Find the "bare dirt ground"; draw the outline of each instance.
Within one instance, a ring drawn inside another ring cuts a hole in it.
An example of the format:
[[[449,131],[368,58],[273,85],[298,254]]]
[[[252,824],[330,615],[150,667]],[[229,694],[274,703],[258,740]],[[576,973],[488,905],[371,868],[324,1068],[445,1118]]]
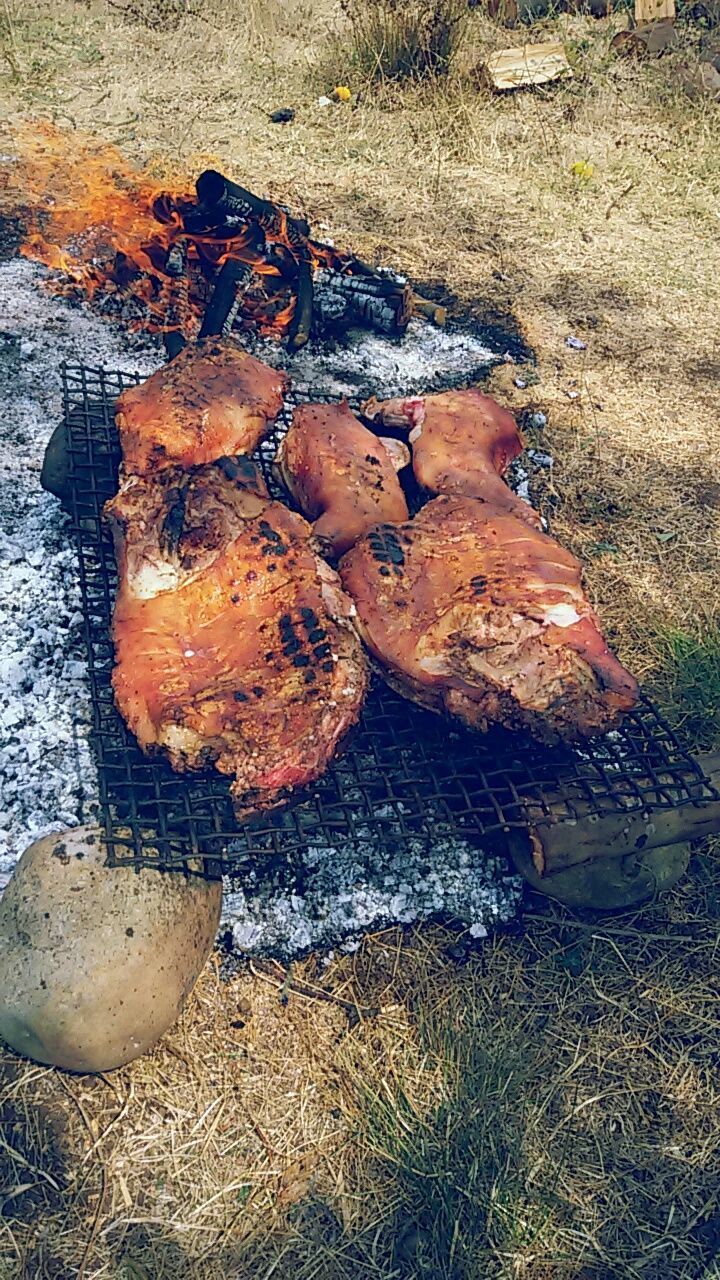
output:
[[[6,1055],[2,1152],[4,1168],[0,1276],[136,1280],[350,1276],[552,1280],[709,1280],[720,1275],[718,1037],[718,852],[714,845],[698,851],[682,884],[658,905],[598,922],[534,900],[523,932],[472,948],[451,932],[431,928],[370,938],[354,957],[295,967],[305,994],[285,990],[273,968],[222,976],[218,960],[205,974],[178,1027],[146,1058],[105,1078],[71,1078]],[[576,76],[565,85],[494,99],[471,72],[484,53],[515,38],[473,12],[452,76],[413,88],[355,83],[341,13],[330,3],[199,3],[174,22],[172,6],[137,4],[5,2],[2,94],[10,129],[33,116],[96,132],[145,165],[192,171],[203,158],[306,213],[316,227],[366,258],[400,267],[418,281],[442,282],[479,315],[513,313],[537,355],[537,379],[521,391],[507,365],[492,378],[497,394],[549,416],[544,440],[553,455],[554,532],[581,555],[606,629],[628,666],[663,689],[676,722],[690,696],[671,636],[682,630],[694,653],[717,652],[718,522],[720,107],[685,89],[697,56],[697,31],[685,27],[678,51],[655,63],[621,63],[608,49],[622,14],[600,21],[560,16],[534,27],[532,40],[559,33],[568,42]],[[713,743],[719,689],[702,688],[696,742]],[[316,99],[339,82],[351,85],[352,103],[320,107]],[[292,125],[273,126],[266,112],[295,106]],[[586,351],[566,347],[569,334],[583,338]]]

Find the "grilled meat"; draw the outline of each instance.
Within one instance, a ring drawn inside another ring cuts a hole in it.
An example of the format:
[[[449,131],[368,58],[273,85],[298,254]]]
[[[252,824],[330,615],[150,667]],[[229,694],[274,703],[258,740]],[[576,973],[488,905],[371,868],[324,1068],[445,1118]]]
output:
[[[474,388],[431,395],[401,398],[382,402],[372,399],[363,406],[363,413],[380,425],[409,430],[414,474],[421,487],[432,494],[473,497],[492,504],[497,510],[509,512],[535,528],[540,528],[540,518],[533,508],[512,492],[502,479],[510,463],[522,452],[523,442],[513,415],[489,396]]]
[[[284,481],[307,517],[314,521],[314,533],[323,550],[333,555],[340,555],[374,524],[384,521],[402,521],[408,518],[408,509],[396,473],[409,462],[410,456],[405,446],[399,441],[384,441],[363,426],[344,402],[337,404],[306,404],[294,411],[291,427],[281,444],[277,459]]]
[[[366,535],[341,559],[340,571],[343,586],[356,603],[358,629],[391,685],[428,708],[451,713],[472,728],[485,729],[492,723],[529,731],[541,741],[572,740],[608,731],[637,700],[637,684],[609,651],[581,587],[581,564],[552,539],[510,515],[473,498],[442,497],[430,501],[413,521],[400,525],[383,524]]]
[[[116,415],[126,473],[145,474],[174,464],[187,468],[227,456],[252,453],[268,426],[280,412],[287,376],[266,366],[230,342],[211,337],[184,350],[139,386],[127,389],[118,399]]]
[[[226,458],[186,471],[179,467],[167,468],[152,476],[128,476],[123,478],[117,495],[105,504],[104,513],[113,534],[120,579],[129,593],[138,598],[151,598],[162,591],[174,590],[212,562],[249,518],[260,515],[270,499],[262,473],[251,459],[241,455],[236,458]]]
[[[225,462],[193,471],[186,479],[183,499],[177,498],[184,482],[175,472],[129,486],[108,505],[118,552],[120,584],[113,620],[116,665],[112,678],[117,706],[145,752],[161,748],[179,772],[212,766],[233,778],[231,790],[239,817],[283,803],[293,791],[320,776],[360,712],[367,687],[367,662],[350,620],[354,608],[341,589],[337,575],[312,550],[310,527],[301,517],[263,495],[257,477],[244,489]]]

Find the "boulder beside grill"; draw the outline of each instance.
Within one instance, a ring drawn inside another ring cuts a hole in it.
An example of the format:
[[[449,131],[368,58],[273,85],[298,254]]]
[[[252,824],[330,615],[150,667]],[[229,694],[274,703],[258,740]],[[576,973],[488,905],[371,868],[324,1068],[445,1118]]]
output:
[[[0,1036],[15,1050],[34,1059],[79,1072],[99,1072],[119,1067],[146,1052],[173,1024],[207,960],[217,932],[221,902],[221,882],[199,876],[146,870],[139,876],[133,869],[105,866],[106,851],[98,829],[82,827],[40,839],[25,851],[0,902]]]

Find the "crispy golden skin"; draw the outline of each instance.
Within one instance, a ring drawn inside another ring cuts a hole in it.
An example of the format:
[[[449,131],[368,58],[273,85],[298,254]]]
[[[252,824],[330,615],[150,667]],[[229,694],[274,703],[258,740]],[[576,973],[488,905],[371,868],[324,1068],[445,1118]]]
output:
[[[163,472],[155,480],[141,479],[110,503],[121,578],[113,621],[116,664],[112,679],[117,706],[145,752],[161,748],[179,772],[212,766],[233,778],[232,793],[240,817],[283,803],[293,790],[315,780],[327,766],[346,732],[357,721],[367,688],[367,660],[349,619],[353,609],[335,574],[312,550],[310,526],[298,515],[261,494],[261,483],[242,488],[223,463],[197,469],[188,479],[184,506],[177,513],[178,474]],[[142,524],[132,516],[140,505],[147,513]]]
[[[408,518],[408,508],[395,470],[409,462],[409,454],[399,442],[386,442],[362,425],[344,401],[338,404],[307,404],[295,409],[291,426],[280,447],[278,461],[283,478],[305,515],[314,522],[314,532],[320,545],[331,555],[340,555],[377,522],[402,521]]]
[[[127,389],[119,398],[116,413],[125,473],[145,474],[173,464],[188,468],[226,456],[252,453],[267,428],[280,411],[288,378],[247,354],[231,342],[212,338],[188,347],[139,386]]]
[[[541,740],[575,739],[609,731],[637,701],[637,684],[609,650],[581,587],[581,564],[550,537],[477,499],[440,497],[427,504],[413,521],[400,525],[383,525],[366,535],[340,562],[342,584],[355,602],[360,633],[391,684],[412,699],[435,710],[447,711],[473,728],[484,729],[495,722],[513,729],[526,729]]]
[[[363,406],[363,411],[378,424],[407,429],[412,447],[412,461],[415,477],[422,488],[433,494],[475,497],[515,516],[534,527],[540,527],[540,517],[532,508],[509,489],[502,479],[509,465],[523,451],[523,441],[513,415],[489,396],[474,388],[431,395],[400,398],[383,402],[372,399]]]

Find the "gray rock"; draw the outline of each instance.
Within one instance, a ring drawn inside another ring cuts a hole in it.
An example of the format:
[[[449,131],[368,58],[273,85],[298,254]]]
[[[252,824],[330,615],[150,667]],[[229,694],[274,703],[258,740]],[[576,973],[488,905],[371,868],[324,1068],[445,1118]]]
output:
[[[105,851],[97,828],[85,827],[42,838],[25,851],[0,902],[0,1035],[13,1049],[36,1060],[76,1071],[95,1072],[113,1069],[143,1054],[174,1022],[210,954],[220,917],[221,883],[193,875],[105,867]]]
[[[65,425],[62,421],[53,432],[44,455],[40,479],[41,484],[44,489],[64,501],[70,498],[71,488],[69,462],[67,447],[67,434]]]

